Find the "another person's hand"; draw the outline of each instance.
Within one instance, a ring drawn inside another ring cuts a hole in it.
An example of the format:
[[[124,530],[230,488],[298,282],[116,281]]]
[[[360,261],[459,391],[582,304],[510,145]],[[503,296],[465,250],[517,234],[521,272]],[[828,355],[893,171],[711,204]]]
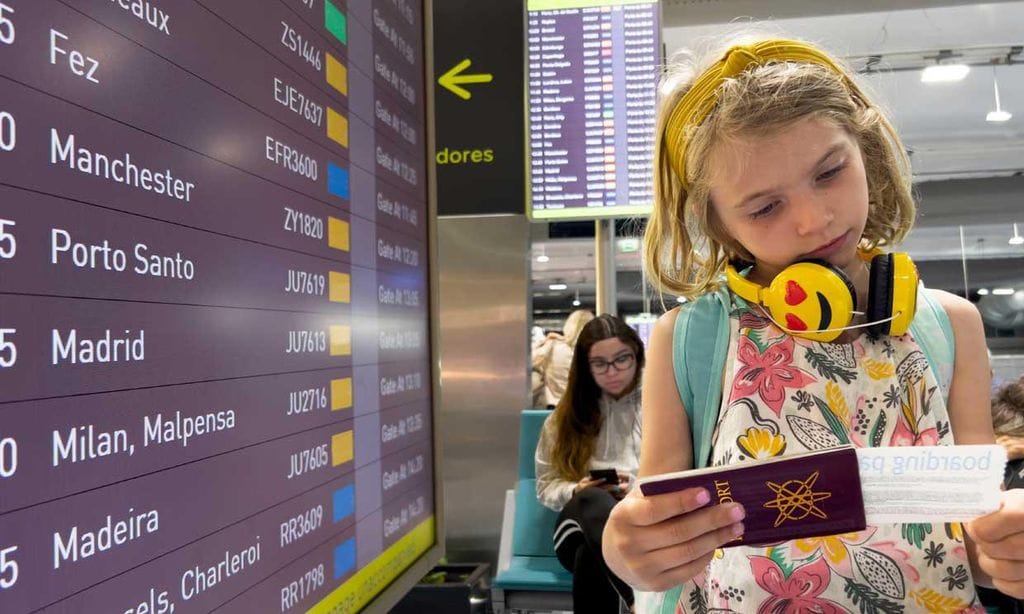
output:
[[[1004,435],[996,438],[996,443],[1000,444],[1006,449],[1007,455],[1009,460],[1016,460],[1024,457],[1024,437],[1019,437]]]
[[[586,488],[593,486],[599,486],[603,484],[605,480],[596,480],[588,476],[584,476],[575,486],[573,492],[574,495],[580,492]]]
[[[1002,492],[1002,504],[999,510],[970,522],[965,526],[976,547],[978,568],[992,578],[995,588],[1006,595],[1024,600],[1024,489],[1015,489]]]
[[[632,487],[631,475],[616,471],[618,479],[615,484],[602,484],[601,486],[610,492],[616,499],[621,500],[629,493]]]
[[[646,497],[636,488],[613,508],[604,530],[602,548],[608,566],[622,580],[640,590],[663,591],[690,580],[706,568],[716,548],[742,534],[744,511],[741,505],[734,503],[709,506],[710,494],[704,489],[695,488],[678,492]]]

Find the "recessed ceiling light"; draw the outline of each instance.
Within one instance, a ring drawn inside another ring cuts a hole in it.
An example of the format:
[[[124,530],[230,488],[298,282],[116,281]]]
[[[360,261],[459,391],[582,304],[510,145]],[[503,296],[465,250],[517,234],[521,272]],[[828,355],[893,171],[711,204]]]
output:
[[[1012,113],[1004,110],[994,110],[987,113],[986,117],[986,121],[991,122],[1003,122],[1007,121],[1012,118]]]
[[[989,290],[986,288],[982,288],[978,289],[977,294],[981,296],[984,296],[989,294]]]
[[[920,80],[924,83],[955,82],[963,80],[970,71],[970,67],[963,64],[944,64],[940,65],[926,66],[922,72]]]
[[[995,288],[990,292],[994,295],[1006,296],[1014,294],[1014,288]]]
[[[543,254],[542,254],[537,257],[537,262],[541,263],[545,263],[549,261],[550,259],[549,257]]]
[[[568,284],[560,283],[554,283],[549,285],[549,289],[552,290],[566,290],[568,286],[566,285]]]
[[[1024,237],[1020,236],[1016,222],[1011,225],[1013,229],[1013,234],[1007,242],[1011,245],[1019,245],[1024,244]]]
[[[986,121],[991,122],[1005,122],[1012,118],[1012,113],[1009,112],[1002,109],[1000,100],[998,84],[996,76],[996,68],[993,64],[993,77],[994,99],[996,107],[995,110],[988,112],[986,116]]]
[[[578,307],[581,305],[581,301],[579,299],[575,299],[571,302],[574,307]]]

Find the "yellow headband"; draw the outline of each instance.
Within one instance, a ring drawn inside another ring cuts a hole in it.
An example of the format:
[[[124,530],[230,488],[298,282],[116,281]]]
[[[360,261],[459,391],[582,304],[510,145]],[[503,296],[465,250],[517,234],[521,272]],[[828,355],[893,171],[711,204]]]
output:
[[[740,45],[730,48],[723,57],[702,73],[674,108],[666,125],[663,145],[667,150],[671,163],[682,185],[686,188],[685,159],[690,133],[703,122],[717,103],[719,86],[727,79],[737,76],[753,65],[759,66],[774,62],[794,62],[816,64],[828,67],[842,77],[854,99],[864,104],[865,98],[855,84],[846,77],[846,73],[825,54],[811,45],[797,41],[783,40],[770,40],[748,45]]]

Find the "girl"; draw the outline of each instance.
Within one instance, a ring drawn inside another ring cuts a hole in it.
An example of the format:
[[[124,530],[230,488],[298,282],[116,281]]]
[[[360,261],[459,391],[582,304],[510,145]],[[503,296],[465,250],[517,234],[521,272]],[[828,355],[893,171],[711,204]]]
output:
[[[645,235],[647,269],[662,289],[694,298],[717,289],[728,263],[747,281],[764,287],[792,263],[814,258],[844,272],[856,295],[855,313],[867,311],[870,273],[862,254],[878,247],[898,244],[910,230],[915,215],[906,151],[888,121],[855,83],[852,74],[818,48],[794,41],[748,40],[725,46],[703,59],[684,55],[663,82],[656,141],[656,206]],[[994,585],[1007,594],[1024,595],[1024,491],[1005,492],[1001,509],[966,525],[916,524],[873,526],[855,533],[789,541],[767,547],[717,548],[743,532],[744,509],[735,503],[708,506],[712,494],[700,488],[650,498],[633,492],[611,512],[603,539],[608,567],[635,588],[679,596],[669,611],[851,612],[948,611],[980,609],[973,584]],[[730,292],[729,349],[722,375],[722,401],[712,441],[711,464],[718,465],[821,448],[823,442],[848,440],[859,446],[882,446],[992,443],[993,437],[988,401],[989,377],[981,318],[970,302],[943,292],[932,293],[948,315],[956,344],[947,403],[912,334],[878,335],[855,327],[826,343],[788,334],[831,328],[796,318],[777,323],[765,309]],[[661,318],[653,331],[643,401],[642,476],[689,469],[693,463],[690,425],[678,391],[672,356],[677,308]]]
[[[608,514],[633,483],[639,464],[640,440],[640,380],[644,362],[644,351],[641,340],[634,330],[616,317],[604,314],[588,322],[579,334],[569,372],[567,389],[556,408],[545,421],[535,456],[538,498],[543,505],[560,512],[553,537],[557,556],[564,567],[573,573],[574,611],[587,613],[618,612],[619,598],[632,605],[632,590],[607,570],[602,558],[601,536]],[[614,470],[617,480],[592,479],[589,472],[598,469]]]

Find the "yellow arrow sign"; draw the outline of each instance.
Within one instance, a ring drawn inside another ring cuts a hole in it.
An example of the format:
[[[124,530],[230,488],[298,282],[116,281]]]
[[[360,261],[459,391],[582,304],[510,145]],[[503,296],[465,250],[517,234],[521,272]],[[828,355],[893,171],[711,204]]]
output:
[[[449,70],[437,80],[439,84],[464,100],[469,100],[471,97],[471,93],[459,85],[474,83],[487,83],[492,81],[493,76],[487,73],[462,75],[461,72],[470,67],[471,61],[467,58],[462,61]]]

